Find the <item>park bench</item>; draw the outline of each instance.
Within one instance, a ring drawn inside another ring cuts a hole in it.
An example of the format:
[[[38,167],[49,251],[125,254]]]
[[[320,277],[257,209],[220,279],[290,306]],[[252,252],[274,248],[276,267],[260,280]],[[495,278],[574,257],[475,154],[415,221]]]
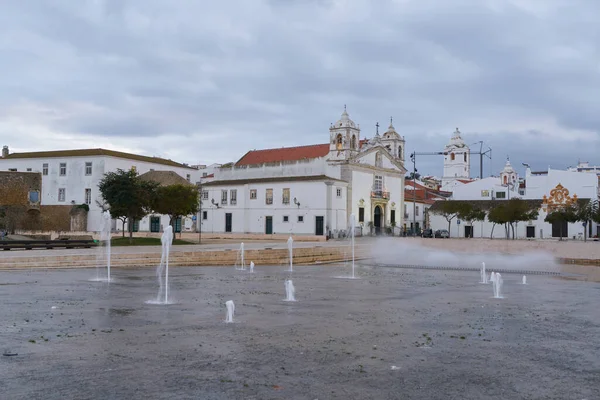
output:
[[[90,248],[97,245],[95,241],[91,239],[61,239],[57,240],[8,240],[0,241],[0,249],[4,250],[19,249],[31,250],[32,249],[47,249],[64,248],[68,249],[79,248]]]

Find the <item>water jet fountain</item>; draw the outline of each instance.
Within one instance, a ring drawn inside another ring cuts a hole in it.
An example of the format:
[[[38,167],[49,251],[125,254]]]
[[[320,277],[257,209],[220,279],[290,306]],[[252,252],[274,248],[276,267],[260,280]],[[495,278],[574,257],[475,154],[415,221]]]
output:
[[[236,270],[245,270],[245,252],[244,245],[243,241],[240,245],[240,248],[238,252],[238,256],[236,260],[236,265],[235,263]],[[239,266],[238,267],[238,262],[241,262]]]
[[[355,276],[355,215],[351,213],[350,220],[350,231],[349,235],[351,239],[351,245],[350,243],[351,251],[352,272],[350,276],[337,276],[334,278],[349,279],[359,279],[359,278]]]
[[[227,323],[231,323],[235,322],[233,320],[235,308],[234,302],[231,300],[230,300],[225,303],[227,311],[226,315],[226,319],[225,322]]]
[[[173,229],[171,225],[168,225],[165,229],[161,237],[162,252],[161,259],[156,271],[159,283],[159,290],[156,301],[149,301],[150,304],[170,304],[168,299],[169,285],[168,281],[169,273],[169,257],[173,239]],[[163,282],[163,270],[165,276]],[[164,296],[162,295],[164,290]]]
[[[97,257],[97,275],[95,279],[90,279],[93,281],[100,281],[111,282],[111,272],[110,274],[111,262],[111,216],[109,211],[104,211],[102,215],[101,223],[100,240],[100,253]],[[101,278],[99,273],[100,264],[106,265],[107,269],[107,274],[106,278]],[[104,247],[104,250],[101,248]]]
[[[490,275],[489,282],[493,283],[495,280],[496,273],[492,271]]]
[[[254,266],[255,266],[254,262],[251,261],[250,264],[250,272],[253,273],[254,271]]]
[[[488,282],[486,271],[486,269],[485,262],[482,262],[481,265],[481,269],[480,273],[481,277],[481,282],[479,283],[485,284],[489,283]]]
[[[294,302],[296,301],[295,296],[295,289],[292,280],[286,280],[285,282],[286,298],[284,301]]]
[[[525,285],[527,284],[526,279],[526,277],[525,274],[522,278],[522,284]]]
[[[494,277],[493,284],[493,286],[494,298],[499,299],[499,298],[503,298],[502,293],[502,287],[503,281],[502,277],[500,273],[496,273]]]
[[[293,240],[291,235],[288,240],[287,239],[289,258],[289,262],[290,266],[289,272],[293,272]]]

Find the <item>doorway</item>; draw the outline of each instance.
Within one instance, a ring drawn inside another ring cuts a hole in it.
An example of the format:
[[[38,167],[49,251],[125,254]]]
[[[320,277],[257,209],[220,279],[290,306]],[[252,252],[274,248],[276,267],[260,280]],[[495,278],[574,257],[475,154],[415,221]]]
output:
[[[232,213],[226,213],[225,216],[225,232],[227,233],[231,233],[232,231]]]
[[[465,233],[464,231],[465,238],[471,238],[473,234],[473,227],[471,226],[464,226]]]
[[[375,229],[375,234],[377,235],[381,234],[381,229],[382,223],[381,225],[382,214],[382,210],[380,206],[376,206],[374,210],[374,218],[373,225]]]
[[[526,237],[529,238],[535,238],[535,226],[527,226],[526,229]]]
[[[182,219],[183,218],[179,217],[174,220],[173,232],[176,233],[181,233],[182,229]]]
[[[561,221],[557,222],[552,223],[552,237],[567,238],[568,236],[568,222],[566,221]]]
[[[322,216],[316,216],[315,233],[317,236],[321,236],[324,235],[324,217]]]
[[[150,231],[153,232],[160,232],[160,217],[155,216],[151,216],[153,217],[150,217]]]
[[[268,236],[269,235],[273,233],[273,217],[271,216],[266,216],[265,219],[265,232]]]

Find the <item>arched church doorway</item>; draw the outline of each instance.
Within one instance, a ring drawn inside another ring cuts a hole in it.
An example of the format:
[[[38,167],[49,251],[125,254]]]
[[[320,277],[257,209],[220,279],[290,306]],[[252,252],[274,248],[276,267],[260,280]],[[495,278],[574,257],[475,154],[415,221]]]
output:
[[[380,206],[379,205],[375,207],[374,212],[374,218],[373,225],[375,229],[375,234],[377,235],[381,234],[382,220],[382,210]]]

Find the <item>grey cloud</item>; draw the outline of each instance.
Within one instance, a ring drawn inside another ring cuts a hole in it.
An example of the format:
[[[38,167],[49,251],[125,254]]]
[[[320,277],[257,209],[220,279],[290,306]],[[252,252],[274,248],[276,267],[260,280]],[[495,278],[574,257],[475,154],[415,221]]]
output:
[[[363,136],[373,136],[376,122],[385,128],[391,115],[395,126],[407,138],[407,150],[434,151],[444,147],[456,125],[464,129],[467,141],[483,140],[494,149],[494,174],[503,164],[497,154],[510,154],[533,164],[569,166],[581,157],[600,164],[599,107],[599,32],[591,15],[600,15],[600,3],[594,0],[572,2],[565,9],[563,1],[551,0],[544,3],[496,1],[497,8],[478,0],[433,1],[311,1],[201,2],[191,1],[173,2],[130,0],[82,1],[75,8],[69,0],[14,2],[3,9],[0,31],[24,44],[0,42],[0,86],[0,106],[9,110],[16,98],[58,111],[73,103],[97,107],[92,111],[75,107],[66,117],[42,122],[55,131],[94,136],[138,139],[141,148],[153,153],[169,145],[183,162],[206,163],[235,160],[250,148],[273,147],[327,142],[329,124],[338,118],[345,103],[353,119],[361,125]],[[550,128],[567,134],[580,130],[595,132],[596,141],[563,143]],[[420,172],[441,174],[440,162],[422,159]],[[556,128],[530,125],[530,121],[557,120]],[[185,139],[185,143],[172,143],[164,138],[170,134]],[[7,143],[12,139],[8,131],[0,131],[0,138]],[[56,147],[68,147],[68,143],[56,143]]]

